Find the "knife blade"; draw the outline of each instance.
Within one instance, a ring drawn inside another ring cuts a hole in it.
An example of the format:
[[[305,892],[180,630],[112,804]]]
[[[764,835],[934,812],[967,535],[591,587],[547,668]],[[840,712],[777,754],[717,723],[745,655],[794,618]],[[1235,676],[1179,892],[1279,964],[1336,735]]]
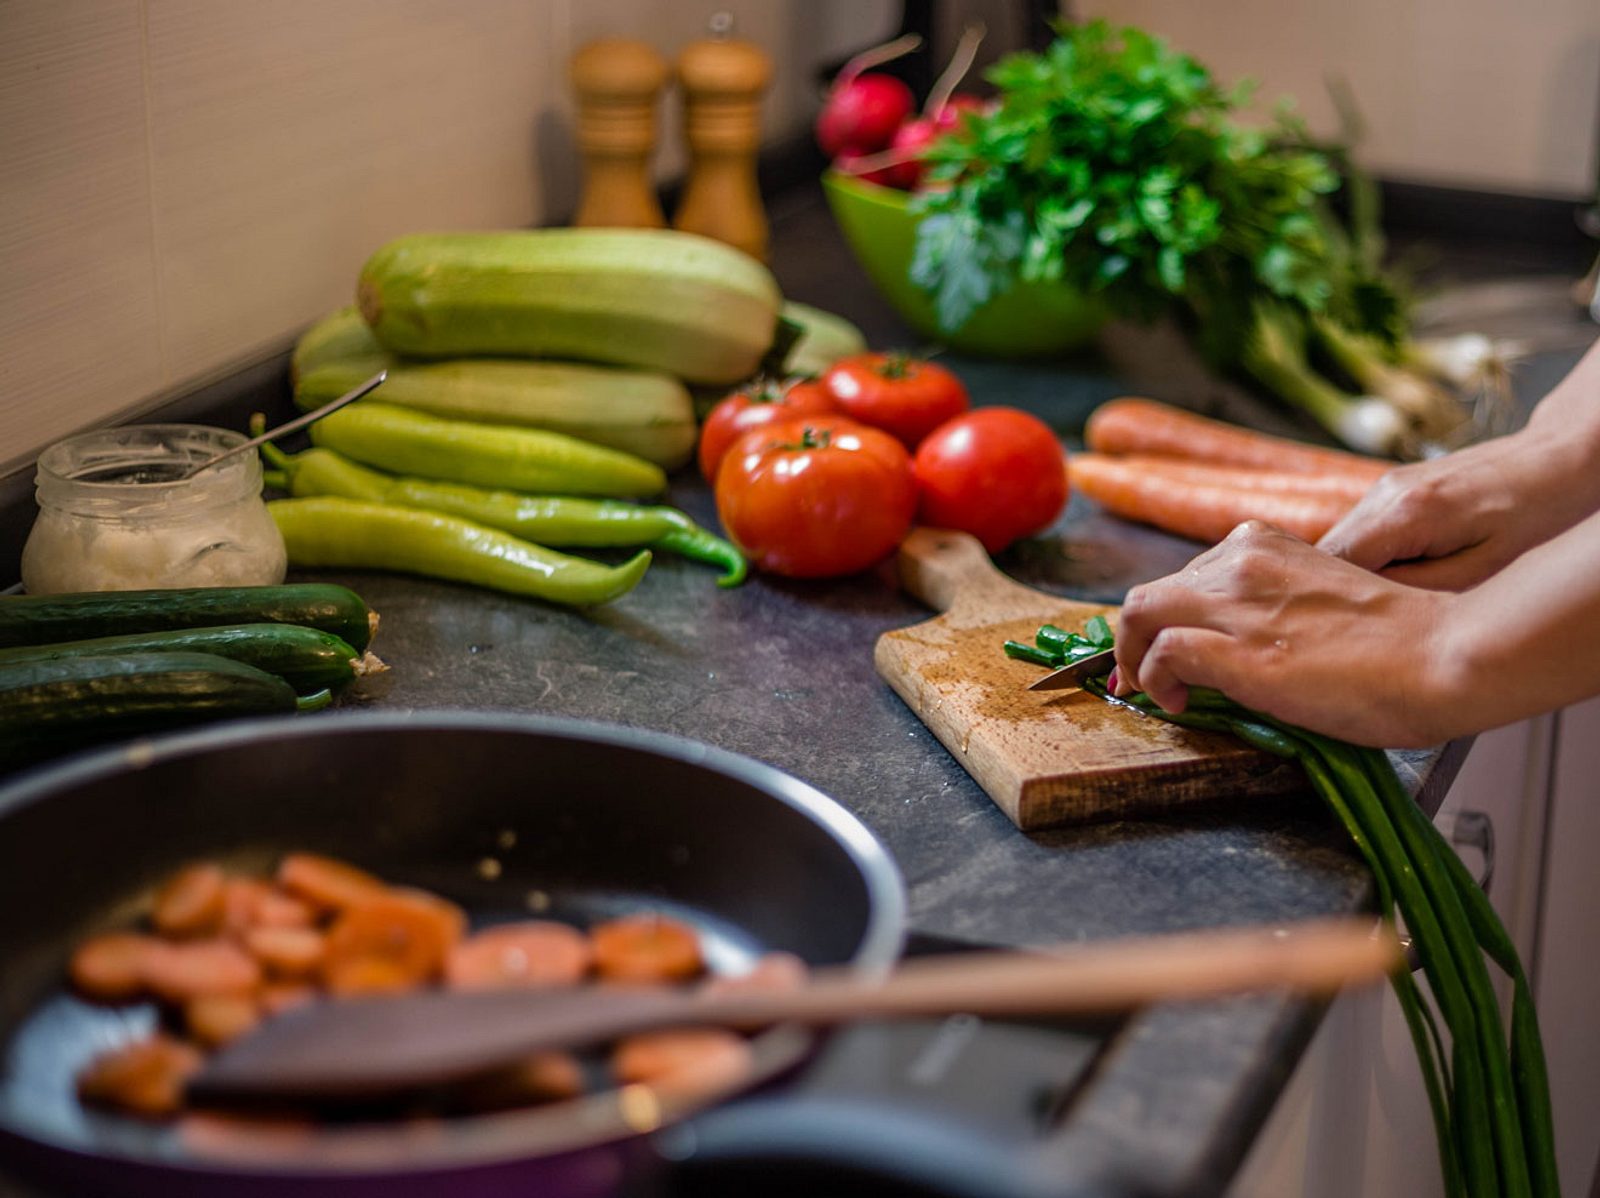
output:
[[[1086,679],[1108,673],[1115,664],[1115,649],[1107,649],[1080,659],[1054,671],[1031,683],[1027,690],[1048,691],[1081,687]]]

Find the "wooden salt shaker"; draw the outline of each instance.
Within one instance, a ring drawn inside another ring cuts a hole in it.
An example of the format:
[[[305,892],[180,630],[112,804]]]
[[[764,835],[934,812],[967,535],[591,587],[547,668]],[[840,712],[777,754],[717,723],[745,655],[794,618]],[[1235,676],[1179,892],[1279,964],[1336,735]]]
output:
[[[727,20],[714,21],[712,37],[690,43],[679,55],[675,69],[684,95],[684,127],[690,155],[688,182],[673,222],[676,228],[717,238],[763,260],[767,253],[768,225],[757,187],[756,156],[760,141],[760,104],[771,77],[771,60],[753,43],[726,37]]]
[[[651,46],[635,39],[611,38],[588,43],[571,59],[569,75],[578,103],[577,143],[585,161],[582,195],[572,224],[583,226],[663,227],[666,222],[650,173],[650,161],[656,145],[656,110],[668,74],[668,62]]]

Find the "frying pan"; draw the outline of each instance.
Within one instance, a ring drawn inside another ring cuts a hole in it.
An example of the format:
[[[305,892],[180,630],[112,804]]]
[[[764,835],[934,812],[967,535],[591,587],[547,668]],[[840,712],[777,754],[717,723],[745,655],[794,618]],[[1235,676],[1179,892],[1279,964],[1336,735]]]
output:
[[[697,924],[713,968],[735,966],[772,949],[871,972],[886,971],[902,947],[904,900],[898,871],[862,824],[815,789],[760,763],[665,735],[561,719],[460,713],[340,714],[313,719],[280,718],[233,723],[110,749],[14,778],[0,794],[0,1162],[55,1194],[341,1198],[527,1193],[580,1196],[614,1192],[659,1162],[644,1133],[681,1120],[691,1108],[646,1104],[620,1090],[541,1108],[407,1125],[380,1124],[319,1130],[276,1153],[267,1148],[246,1159],[219,1157],[172,1130],[80,1108],[72,1094],[72,1077],[93,1053],[150,1027],[155,1010],[95,1008],[63,990],[63,967],[71,946],[89,934],[134,920],[155,883],[183,863],[202,857],[261,871],[286,850],[305,849],[346,858],[393,882],[424,886],[460,903],[480,922],[538,914],[585,924],[627,911],[657,909]],[[756,1036],[753,1083],[775,1078],[802,1060],[811,1040],[792,1028]]]

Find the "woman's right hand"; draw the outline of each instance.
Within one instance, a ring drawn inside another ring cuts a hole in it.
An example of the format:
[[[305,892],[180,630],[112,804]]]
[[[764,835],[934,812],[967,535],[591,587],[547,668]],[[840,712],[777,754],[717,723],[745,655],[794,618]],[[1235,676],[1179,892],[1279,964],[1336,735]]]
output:
[[[1522,553],[1573,526],[1600,506],[1600,473],[1582,437],[1561,437],[1562,430],[1532,427],[1428,461],[1398,467],[1379,479],[1354,508],[1318,541],[1318,547],[1399,583],[1438,590],[1464,590],[1499,571]]]

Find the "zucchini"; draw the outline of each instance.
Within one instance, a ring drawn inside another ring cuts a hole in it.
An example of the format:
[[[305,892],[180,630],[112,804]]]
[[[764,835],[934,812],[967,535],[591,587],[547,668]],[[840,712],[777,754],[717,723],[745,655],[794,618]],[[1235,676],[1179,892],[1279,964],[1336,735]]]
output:
[[[344,586],[322,583],[250,587],[165,589],[73,593],[42,596],[0,597],[0,647],[47,644],[113,635],[251,623],[295,624],[335,634],[359,652],[367,648],[378,618],[358,595]]]
[[[291,382],[297,382],[312,370],[332,362],[362,361],[367,366],[359,381],[392,364],[393,358],[376,339],[355,305],[348,305],[324,317],[308,329],[297,341],[291,357],[290,370]]]
[[[409,235],[386,244],[364,264],[357,289],[360,310],[380,342],[396,353],[421,357],[500,356],[576,359],[662,371],[692,382],[724,385],[752,375],[773,339],[781,298],[774,277],[756,259],[713,239],[674,230],[578,228]]]
[[[73,657],[56,660],[0,664],[0,767],[10,768],[89,744],[225,718],[313,710],[329,702],[327,691],[301,700],[284,679],[240,662],[211,654],[175,652]]]
[[[833,313],[794,301],[787,301],[782,305],[782,318],[802,326],[801,336],[791,349],[784,364],[784,374],[820,375],[841,358],[865,352],[867,348],[866,339],[859,329],[848,320]]]
[[[486,423],[516,425],[551,430],[642,457],[668,470],[684,465],[692,454],[698,434],[690,395],[680,381],[665,374],[601,366],[508,359],[463,359],[423,363],[399,363],[389,366],[387,379],[374,398],[384,403],[420,410],[435,416]],[[365,357],[324,363],[299,376],[295,389],[295,404],[308,410],[337,398],[381,368]]]
[[[0,649],[0,667],[32,661],[51,661],[77,657],[108,656],[163,652],[204,652],[239,661],[282,678],[299,694],[327,689],[338,690],[374,666],[344,640],[321,630],[281,623],[259,623],[110,636],[51,644]]]

